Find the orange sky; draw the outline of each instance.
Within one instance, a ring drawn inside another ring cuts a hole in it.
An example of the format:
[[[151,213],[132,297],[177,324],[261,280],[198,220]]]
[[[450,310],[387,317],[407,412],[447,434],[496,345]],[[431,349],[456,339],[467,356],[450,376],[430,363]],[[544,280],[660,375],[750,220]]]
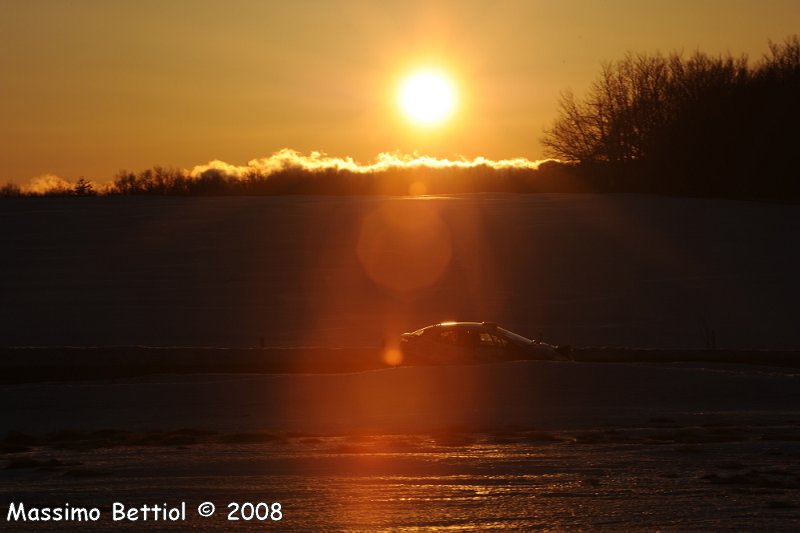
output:
[[[187,168],[216,159],[239,165],[287,147],[305,153],[313,150],[368,163],[381,151],[413,152],[439,157],[542,158],[539,137],[554,118],[559,91],[570,87],[580,95],[596,75],[601,61],[619,58],[628,50],[645,52],[692,51],[747,53],[755,60],[767,51],[768,39],[780,41],[800,29],[800,1],[584,1],[306,1],[52,1],[2,0],[0,7],[0,182],[24,182],[46,173],[72,179],[82,176],[106,182],[120,169],[139,170],[157,164]],[[455,116],[443,126],[423,130],[408,123],[397,111],[395,92],[404,74],[415,67],[432,65],[449,72],[458,85],[460,104]]]

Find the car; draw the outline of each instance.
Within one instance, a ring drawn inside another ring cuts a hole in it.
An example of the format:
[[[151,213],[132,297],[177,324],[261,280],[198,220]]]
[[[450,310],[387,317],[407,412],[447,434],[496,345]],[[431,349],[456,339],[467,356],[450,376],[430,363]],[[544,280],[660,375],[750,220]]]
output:
[[[507,330],[492,322],[444,322],[419,329],[413,332],[401,334],[401,347],[405,364],[441,364],[480,363],[526,359],[565,361],[571,359],[571,348],[567,346],[556,346],[533,340]]]

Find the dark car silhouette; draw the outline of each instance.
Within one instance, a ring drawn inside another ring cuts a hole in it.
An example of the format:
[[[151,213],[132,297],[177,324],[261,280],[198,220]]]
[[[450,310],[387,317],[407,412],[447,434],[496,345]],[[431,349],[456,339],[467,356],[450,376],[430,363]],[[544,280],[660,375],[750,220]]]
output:
[[[436,364],[490,362],[525,359],[564,361],[570,360],[571,350],[569,346],[559,347],[530,339],[507,330],[494,323],[486,322],[447,322],[425,327],[411,333],[404,333],[401,337],[401,348],[406,364]]]

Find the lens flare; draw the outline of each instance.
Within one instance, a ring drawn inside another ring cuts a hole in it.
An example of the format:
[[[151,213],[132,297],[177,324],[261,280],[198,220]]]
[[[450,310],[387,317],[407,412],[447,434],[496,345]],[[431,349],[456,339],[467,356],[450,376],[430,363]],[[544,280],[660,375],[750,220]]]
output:
[[[384,349],[383,354],[383,360],[386,365],[391,366],[396,366],[402,363],[403,359],[403,354],[400,349],[395,347]]]
[[[366,216],[363,221],[357,246],[357,256],[363,268],[373,281],[383,287],[397,292],[406,293],[429,287],[436,283],[449,266],[452,255],[452,242],[449,228],[434,210],[418,201],[388,203]]]

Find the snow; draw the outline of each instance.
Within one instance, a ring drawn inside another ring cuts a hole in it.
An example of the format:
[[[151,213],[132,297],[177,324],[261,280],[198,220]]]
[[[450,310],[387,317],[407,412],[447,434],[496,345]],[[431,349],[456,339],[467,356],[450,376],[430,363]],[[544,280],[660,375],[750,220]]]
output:
[[[290,530],[496,529],[513,531],[537,529],[797,530],[800,482],[800,375],[767,367],[541,362],[526,361],[493,365],[403,368],[344,374],[224,375],[162,376],[129,380],[7,385],[0,387],[0,401],[5,406],[0,431],[15,430],[1,444],[19,448],[3,455],[6,469],[0,471],[0,500],[38,505],[98,506],[104,514],[97,528],[141,530],[143,523],[112,523],[108,517],[112,501],[132,506],[187,503],[187,522],[158,525],[159,529],[224,531],[266,527],[263,523],[233,524],[225,520],[228,502],[281,502],[284,514],[281,523],[265,525]],[[200,519],[193,510],[203,501],[214,501],[219,511],[212,519]],[[37,529],[83,529],[83,524],[37,524]],[[30,524],[9,524],[9,530],[29,530]]]
[[[786,239],[800,232],[800,209],[793,205],[629,195],[476,195],[419,199],[379,197],[179,198],[47,198],[4,202],[0,211],[0,246],[6,252],[0,266],[0,337],[4,346],[98,346],[117,345],[242,347],[261,346],[377,346],[396,340],[399,333],[446,320],[492,321],[521,334],[558,344],[672,348],[800,348],[800,328],[796,328],[796,306],[800,298],[800,250]],[[412,219],[423,213],[440,219],[448,230],[450,262],[432,285],[407,293],[394,292],[373,282],[357,255],[359,236],[369,214],[388,207]]]
[[[683,424],[720,423],[730,417],[737,424],[800,416],[800,373],[731,368],[638,364],[582,363],[523,361],[502,364],[403,368],[344,374],[214,375],[160,376],[130,380],[8,385],[0,389],[0,401],[15,408],[4,413],[0,431],[50,432],[65,429],[88,429],[165,430],[185,427],[225,431],[274,431],[335,434],[362,432],[392,433],[421,432],[451,428],[494,429],[511,425],[548,429],[596,427],[612,424],[640,424],[653,417],[667,417]]]

